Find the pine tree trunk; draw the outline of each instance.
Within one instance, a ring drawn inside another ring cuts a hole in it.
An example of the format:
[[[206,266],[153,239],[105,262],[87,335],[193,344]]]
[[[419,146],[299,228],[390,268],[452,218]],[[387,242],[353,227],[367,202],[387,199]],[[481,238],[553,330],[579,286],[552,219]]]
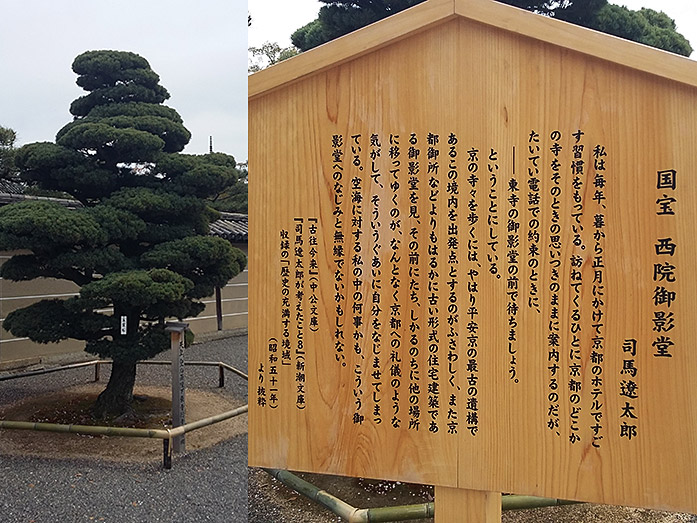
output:
[[[132,412],[133,391],[136,375],[136,362],[113,361],[111,375],[106,388],[98,397],[93,409],[94,415],[101,418],[109,416],[118,416]]]

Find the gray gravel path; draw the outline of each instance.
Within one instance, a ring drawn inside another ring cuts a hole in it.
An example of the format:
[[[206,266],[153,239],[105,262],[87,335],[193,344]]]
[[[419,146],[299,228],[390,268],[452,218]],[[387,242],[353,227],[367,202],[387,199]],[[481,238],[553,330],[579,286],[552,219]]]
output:
[[[247,522],[247,439],[245,434],[209,448],[174,458],[172,470],[163,470],[161,462],[141,463],[118,463],[101,461],[97,459],[49,459],[0,455],[0,523],[86,522],[97,521],[126,523],[139,522]],[[0,382],[0,406],[44,391],[46,392],[89,381],[93,376],[92,367],[22,379]],[[247,336],[239,336],[195,345],[186,351],[187,360],[224,361],[245,372],[247,368]],[[186,368],[186,385],[217,391],[217,367]],[[170,379],[169,366],[141,366],[138,370],[138,384],[168,385]],[[247,382],[227,372],[226,386],[221,393],[247,401]],[[108,366],[101,371],[104,384],[108,378]],[[168,352],[159,358],[168,359]]]

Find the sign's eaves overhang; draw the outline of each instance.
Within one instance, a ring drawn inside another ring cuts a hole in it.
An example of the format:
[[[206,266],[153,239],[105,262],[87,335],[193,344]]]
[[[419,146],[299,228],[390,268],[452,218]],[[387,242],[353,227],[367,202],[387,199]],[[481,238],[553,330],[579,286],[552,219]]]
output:
[[[532,13],[491,0],[428,0],[420,4],[249,76],[248,95],[250,101],[281,87],[354,59],[451,20],[460,17],[587,55],[667,79],[697,87],[697,62],[681,56],[603,33]]]

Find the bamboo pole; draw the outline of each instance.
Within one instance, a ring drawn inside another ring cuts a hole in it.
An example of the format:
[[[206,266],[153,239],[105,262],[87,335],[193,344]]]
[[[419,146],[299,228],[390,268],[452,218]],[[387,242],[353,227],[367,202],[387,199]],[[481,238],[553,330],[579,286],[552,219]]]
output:
[[[433,502],[426,502],[428,503],[401,506],[360,509],[356,512],[355,516],[362,519],[355,519],[355,521],[374,523],[380,522],[401,521],[415,519],[422,519],[434,517],[435,511]],[[501,498],[501,511],[514,510],[520,510],[553,506],[577,504],[581,502],[551,498],[544,498],[529,496],[506,495]]]
[[[220,362],[220,365],[230,371],[246,380],[248,380],[248,375],[237,369],[223,362]]]
[[[93,435],[151,438],[156,438],[165,439],[169,438],[169,434],[167,430],[155,429],[144,429],[121,427],[91,426],[85,425],[74,425],[4,420],[0,420],[0,429],[30,430],[39,431],[63,433],[71,433]]]
[[[434,503],[424,503],[422,504],[408,505],[389,507],[382,507],[365,509],[361,509],[357,512],[355,521],[375,523],[376,522],[383,522],[402,521],[416,519],[422,519],[434,517]]]
[[[223,413],[183,425],[170,430],[158,429],[141,429],[135,428],[60,424],[4,420],[0,420],[0,429],[30,430],[63,433],[73,433],[93,435],[151,438],[168,439],[241,415],[248,411],[248,405],[244,405]]]
[[[517,495],[509,495],[505,496],[502,496],[502,510],[516,510],[554,506],[580,504],[581,502],[576,501],[559,499]]]
[[[93,360],[91,361],[71,364],[53,368],[34,370],[36,371],[30,371],[19,373],[14,373],[4,376],[0,376],[0,381],[15,379],[40,375],[66,370],[74,369],[94,365],[101,360]]]
[[[245,413],[248,411],[248,405],[243,405],[232,410],[200,420],[196,421],[174,428],[169,431],[173,437],[207,426],[220,422]]]
[[[264,468],[266,472],[288,487],[318,503],[351,523],[371,523],[412,520],[434,517],[435,509],[433,502],[418,504],[388,507],[366,508],[362,509],[356,508],[290,472],[285,470]],[[501,497],[501,511],[510,510],[527,509],[561,505],[577,504],[580,502],[550,498],[544,498],[529,496],[506,495]]]
[[[231,365],[226,364],[228,363],[221,362],[220,364],[226,369],[233,373],[233,374],[237,374],[240,378],[244,378],[245,380],[249,381],[249,376],[248,376],[243,372],[242,371],[237,369]]]
[[[180,426],[173,430],[124,428],[120,427],[54,424],[48,423],[0,420],[0,429],[29,430],[64,433],[72,433],[92,435],[130,437],[157,438],[163,440],[163,465],[165,469],[171,469],[172,463],[173,438],[194,430],[220,422],[242,414],[248,412],[248,404],[223,413]],[[34,376],[94,365],[95,369],[95,381],[99,380],[100,364],[111,364],[111,360],[93,360],[87,362],[65,365],[53,368],[13,374],[5,376],[0,376],[0,381]],[[219,366],[219,386],[224,387],[224,374],[223,369],[227,369],[247,380],[248,376],[234,367],[222,362],[197,362],[187,362],[188,365],[213,366]],[[170,361],[154,360],[137,362],[142,364],[171,365]]]
[[[236,368],[226,363],[222,362],[196,361],[186,361],[186,365],[201,366],[216,366],[221,367],[230,371],[248,381],[248,375]],[[171,365],[171,361],[157,360],[147,360],[145,361],[139,361],[138,364],[151,365]],[[104,360],[99,363],[111,363],[111,361],[104,361]]]
[[[352,517],[358,509],[352,506],[336,497],[295,475],[286,470],[274,469],[263,469],[268,473],[285,485],[302,494],[330,510],[335,514],[349,521],[356,521]]]
[[[130,437],[153,438],[163,439],[163,465],[165,469],[172,469],[172,441],[174,437],[223,421],[242,414],[248,412],[248,404],[223,413],[200,420],[172,429],[144,429],[117,427],[73,425],[18,421],[0,420],[0,429],[29,430],[63,433],[71,433],[93,435]]]
[[[109,360],[92,360],[90,361],[66,365],[45,369],[40,369],[33,371],[29,371],[21,373],[14,373],[3,376],[0,376],[0,381],[10,380],[47,374],[61,371],[74,369],[88,366],[95,365],[95,381],[99,381],[99,371],[97,369],[100,365],[113,363]],[[196,366],[216,366],[221,367],[230,371],[248,381],[248,375],[238,369],[226,363],[222,362],[192,361],[187,361],[186,364]],[[171,361],[155,360],[138,361],[137,364],[154,365],[171,365]]]

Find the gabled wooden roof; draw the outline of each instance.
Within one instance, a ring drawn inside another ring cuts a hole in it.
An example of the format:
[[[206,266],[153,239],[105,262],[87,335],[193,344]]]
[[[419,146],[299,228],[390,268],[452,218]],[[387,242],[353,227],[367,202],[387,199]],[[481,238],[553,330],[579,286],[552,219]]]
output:
[[[681,56],[561,21],[538,15],[491,0],[427,0],[427,1],[254,74],[249,77],[248,96],[250,100],[290,83],[351,60],[448,21],[460,17],[544,42],[675,81],[697,87],[697,62]]]

